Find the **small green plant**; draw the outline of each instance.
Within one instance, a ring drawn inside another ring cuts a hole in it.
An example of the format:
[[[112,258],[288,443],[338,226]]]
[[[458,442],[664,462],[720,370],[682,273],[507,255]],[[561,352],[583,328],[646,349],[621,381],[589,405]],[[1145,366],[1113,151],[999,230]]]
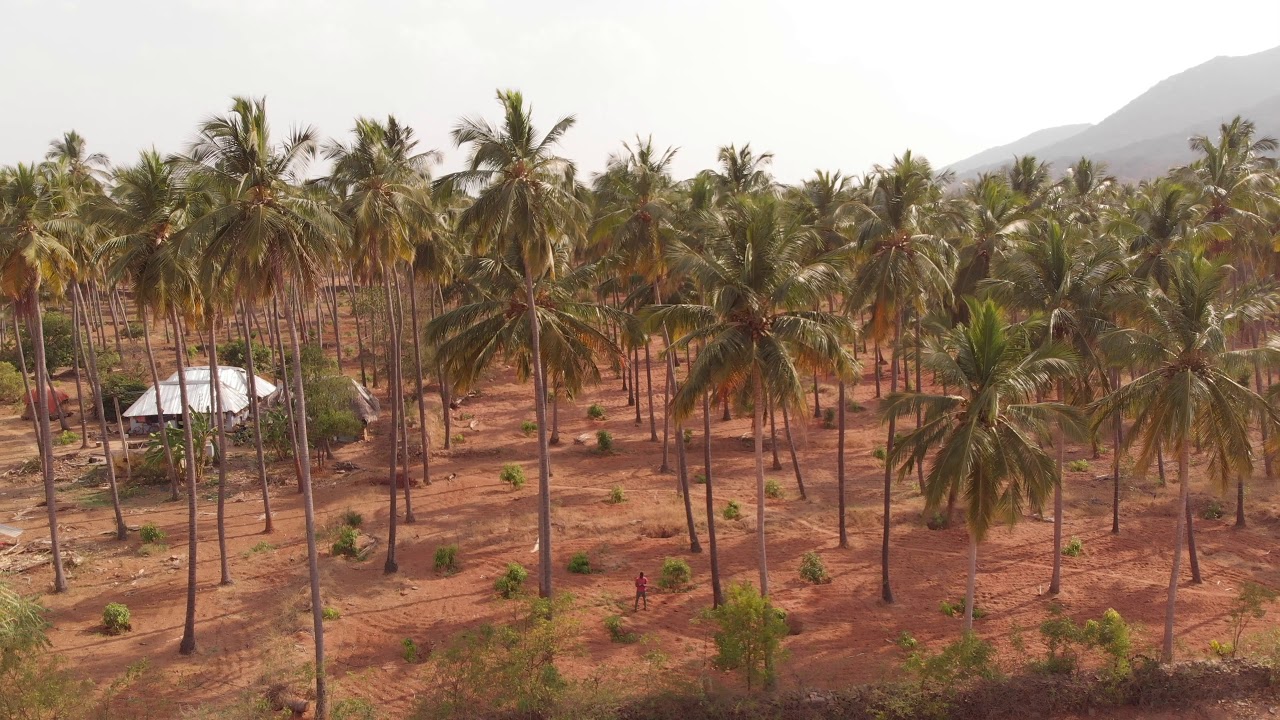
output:
[[[359,558],[359,551],[357,545],[359,535],[359,531],[355,528],[344,524],[338,531],[338,536],[332,546],[331,553],[334,557],[341,557]]]
[[[1231,637],[1230,650],[1229,654],[1234,655],[1239,646],[1244,630],[1251,620],[1264,618],[1266,611],[1266,606],[1277,601],[1277,592],[1253,582],[1245,582],[1238,596],[1234,598],[1228,612]]]
[[[1067,469],[1073,472],[1086,472],[1090,469],[1090,465],[1088,461],[1083,459],[1076,459],[1078,460],[1073,460],[1067,463]]]
[[[363,523],[363,518],[362,514],[355,510],[349,508],[342,513],[340,517],[341,523],[348,527],[359,529]]]
[[[600,430],[596,432],[597,448],[600,453],[605,454],[612,452],[613,448],[613,437],[609,431],[605,430]]]
[[[527,437],[536,432],[538,427],[536,422],[527,420],[522,422],[520,428],[522,433]]]
[[[695,484],[706,484],[706,474],[702,472],[698,472],[693,475],[693,480]]]
[[[942,601],[940,604],[940,611],[949,617],[963,617],[965,610],[965,603],[963,599],[955,602]],[[973,615],[975,619],[985,617],[986,613],[983,609],[975,604]]]
[[[1201,515],[1204,520],[1214,520],[1222,518],[1224,514],[1224,509],[1222,503],[1214,498],[1202,511]]]
[[[345,698],[335,703],[330,713],[331,720],[378,720],[381,716],[374,705],[368,700],[361,698]]]
[[[919,643],[909,631],[903,629],[894,641],[895,645],[904,650],[913,650],[917,648]]]
[[[708,614],[718,627],[714,639],[717,651],[712,663],[718,668],[725,670],[743,670],[749,691],[758,683],[770,687],[774,681],[777,661],[783,653],[780,641],[790,633],[783,613],[776,608],[749,583],[737,583],[729,588],[725,603]]]
[[[516,463],[505,463],[502,468],[499,477],[501,481],[510,485],[513,490],[518,490],[525,484],[526,480],[522,466]]]
[[[682,589],[691,582],[692,571],[688,562],[680,558],[669,558],[664,559],[658,583],[660,587],[670,590]]]
[[[452,442],[458,444],[464,444],[466,441],[466,437],[461,433],[456,433],[452,438]]]
[[[622,487],[614,485],[611,489],[609,495],[609,504],[619,504],[625,502],[626,500],[625,494]]]
[[[1072,538],[1061,550],[1062,555],[1069,557],[1078,557],[1084,554],[1083,542],[1078,538]]]
[[[63,446],[67,446],[79,441],[80,437],[77,433],[69,430],[64,430],[53,438],[56,445]]]
[[[993,662],[994,648],[990,643],[982,640],[970,631],[960,639],[945,646],[935,654],[921,647],[912,640],[911,649],[905,663],[905,668],[918,677],[922,689],[949,690],[958,683],[977,678],[993,678],[999,673]]]
[[[635,633],[625,630],[622,617],[618,615],[612,615],[604,619],[604,624],[612,642],[624,644],[630,644],[636,642],[639,638]]]
[[[451,544],[436,548],[434,555],[434,568],[436,572],[440,572],[450,575],[458,572],[459,568],[457,557],[459,549],[456,544]]]
[[[502,598],[510,599],[520,594],[524,582],[528,576],[527,570],[521,565],[517,563],[509,563],[504,571],[495,582],[495,589]]]
[[[781,485],[775,479],[768,479],[765,484],[765,496],[772,499],[782,499],[784,495]]]
[[[692,441],[694,437],[694,433],[692,429],[685,428],[683,431],[683,440],[685,445],[689,445]]]
[[[857,400],[849,399],[846,404],[847,410],[851,412],[862,412],[866,409]]]
[[[139,536],[143,543],[148,544],[157,544],[163,542],[167,535],[153,523],[146,523],[141,526],[139,530]]]
[[[418,663],[421,659],[419,650],[413,639],[406,637],[401,641],[402,649],[402,656],[407,663],[412,664]]]
[[[265,541],[261,541],[250,548],[249,553],[254,554],[258,554],[272,551],[276,549],[275,546]]]
[[[109,603],[105,608],[102,615],[104,631],[110,635],[118,635],[131,630],[131,615],[127,606],[121,603]]]
[[[722,513],[724,520],[735,520],[741,518],[742,516],[740,505],[734,500],[729,500]]]
[[[325,606],[322,611],[322,619],[328,621],[335,621],[341,618],[341,614],[340,610],[334,607]]]
[[[1210,652],[1217,657],[1222,658],[1234,657],[1236,651],[1235,647],[1232,643],[1226,642],[1220,642],[1216,640],[1209,640]]]
[[[823,427],[826,429],[834,429],[836,426],[837,414],[835,408],[828,407],[823,410]]]
[[[586,552],[579,552],[574,554],[571,558],[567,568],[569,572],[577,574],[592,574],[592,570],[589,557]]]
[[[588,418],[592,420],[604,420],[606,417],[606,413],[604,407],[598,403],[594,403],[589,406],[586,413]]]
[[[1131,669],[1129,658],[1131,647],[1130,628],[1116,610],[1108,609],[1099,620],[1088,620],[1081,626],[1063,614],[1061,607],[1055,604],[1050,608],[1050,617],[1041,623],[1039,630],[1046,646],[1046,658],[1031,664],[1032,670],[1047,674],[1072,674],[1078,668],[1081,651],[1095,648],[1106,657],[1105,670],[1110,680],[1119,681],[1129,676]]]
[[[825,584],[832,581],[820,557],[814,552],[806,552],[802,557],[799,573],[802,579],[814,584]]]
[[[887,459],[887,453],[885,447],[879,445],[874,448],[872,452],[872,456],[878,460],[883,461]]]

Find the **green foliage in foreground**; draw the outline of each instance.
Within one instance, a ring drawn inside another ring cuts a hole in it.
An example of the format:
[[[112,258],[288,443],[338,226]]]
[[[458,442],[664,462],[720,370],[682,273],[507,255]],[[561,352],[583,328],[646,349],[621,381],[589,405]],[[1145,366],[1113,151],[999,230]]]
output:
[[[528,571],[518,563],[509,563],[502,575],[499,576],[495,582],[495,590],[503,598],[510,599],[520,594],[523,584],[528,576]]]
[[[749,583],[736,583],[729,588],[724,604],[708,613],[708,617],[719,627],[713,636],[717,650],[712,662],[720,669],[742,671],[749,691],[757,685],[771,686],[776,676],[776,664],[782,657],[781,640],[789,634],[784,614],[776,608]]]

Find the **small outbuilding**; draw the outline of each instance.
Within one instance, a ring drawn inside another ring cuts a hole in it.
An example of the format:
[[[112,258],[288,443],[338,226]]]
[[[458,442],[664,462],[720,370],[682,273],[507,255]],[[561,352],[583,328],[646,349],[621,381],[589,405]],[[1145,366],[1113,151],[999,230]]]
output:
[[[185,375],[189,404],[193,412],[209,415],[214,411],[214,387],[218,388],[224,427],[229,430],[249,420],[250,391],[263,402],[276,395],[277,388],[271,383],[257,376],[250,377],[243,368],[219,365],[217,382],[213,380],[213,374],[208,366],[186,367]],[[169,378],[150,388],[122,414],[129,420],[129,434],[140,434],[158,431],[163,424],[181,419],[181,391],[179,375],[176,371]]]

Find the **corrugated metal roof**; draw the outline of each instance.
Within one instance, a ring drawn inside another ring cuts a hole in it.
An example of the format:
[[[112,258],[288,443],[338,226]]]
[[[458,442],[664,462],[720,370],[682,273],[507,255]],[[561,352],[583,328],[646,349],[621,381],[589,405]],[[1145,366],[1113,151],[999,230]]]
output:
[[[220,399],[223,412],[238,413],[249,406],[248,392],[248,373],[240,368],[219,366]],[[196,412],[207,414],[212,412],[213,404],[210,369],[205,365],[186,369],[187,393],[191,409]],[[177,371],[159,385],[160,405],[168,415],[180,414],[181,402],[181,391]],[[122,414],[126,417],[158,416],[156,387],[151,387]],[[254,384],[258,397],[262,398],[276,391],[276,386],[259,377],[254,377]]]

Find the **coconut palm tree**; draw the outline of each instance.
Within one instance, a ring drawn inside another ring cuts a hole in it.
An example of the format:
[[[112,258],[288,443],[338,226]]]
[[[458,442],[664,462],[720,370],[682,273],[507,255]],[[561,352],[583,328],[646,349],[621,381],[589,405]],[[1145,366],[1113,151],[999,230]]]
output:
[[[1255,361],[1270,367],[1280,362],[1280,351],[1273,347],[1229,350],[1227,339],[1232,328],[1275,310],[1274,296],[1230,297],[1226,292],[1232,268],[1193,253],[1174,262],[1166,290],[1153,285],[1129,311],[1136,321],[1135,327],[1117,328],[1104,337],[1104,343],[1122,344],[1138,365],[1150,370],[1091,405],[1095,426],[1121,413],[1133,417],[1132,429],[1125,439],[1125,446],[1138,445],[1134,471],[1143,473],[1160,447],[1171,449],[1177,458],[1179,487],[1173,559],[1167,596],[1162,659],[1172,662],[1176,600],[1189,489],[1189,470],[1192,447],[1198,441],[1209,455],[1208,474],[1223,490],[1235,477],[1248,477],[1252,471],[1254,454],[1249,431],[1252,417],[1275,426],[1280,417],[1262,397],[1235,379]]]
[[[769,191],[774,188],[774,181],[767,169],[772,164],[773,152],[767,152],[756,154],[748,143],[741,148],[733,144],[720,147],[717,156],[719,170],[708,171],[719,202],[724,203],[735,197]]]
[[[769,593],[764,512],[763,438],[766,400],[803,409],[802,371],[820,367],[833,369],[837,377],[850,377],[856,365],[841,343],[853,336],[853,324],[840,315],[807,309],[840,285],[840,273],[829,263],[812,261],[818,238],[786,211],[782,202],[773,196],[735,197],[707,220],[703,247],[697,251],[682,243],[673,247],[674,267],[707,292],[707,305],[681,304],[656,306],[645,313],[645,323],[653,329],[665,325],[680,336],[672,345],[677,351],[695,342],[705,343],[690,367],[686,381],[672,397],[672,415],[680,420],[689,417],[707,392],[725,388],[751,397],[757,494],[756,526],[761,593]]]
[[[574,122],[572,115],[559,120],[540,138],[532,123],[532,114],[518,90],[499,91],[497,98],[503,109],[504,121],[497,127],[480,118],[463,118],[451,133],[457,147],[468,146],[467,168],[440,179],[441,186],[478,193],[473,203],[459,214],[458,230],[475,238],[478,256],[494,249],[517,248],[525,287],[524,309],[528,322],[539,452],[539,587],[542,597],[552,596],[552,573],[547,400],[536,299],[536,281],[553,267],[556,241],[578,233],[585,220],[585,207],[575,195],[574,164],[554,153],[555,147]]]
[[[1035,401],[1038,389],[1075,373],[1076,356],[1069,348],[1054,342],[1034,346],[1025,329],[1008,325],[995,302],[969,300],[968,323],[961,324],[927,347],[922,362],[948,386],[957,388],[959,394],[891,393],[882,404],[881,413],[886,419],[924,408],[926,420],[920,428],[905,436],[888,456],[887,464],[904,476],[914,467],[929,462],[926,478],[926,506],[934,511],[953,490],[965,497],[969,550],[964,632],[972,632],[978,551],[990,528],[1002,519],[1012,523],[1027,507],[1038,511],[1051,489],[1061,482],[1054,462],[1037,441],[1048,437],[1048,423],[1078,425],[1079,415],[1067,404]]]

